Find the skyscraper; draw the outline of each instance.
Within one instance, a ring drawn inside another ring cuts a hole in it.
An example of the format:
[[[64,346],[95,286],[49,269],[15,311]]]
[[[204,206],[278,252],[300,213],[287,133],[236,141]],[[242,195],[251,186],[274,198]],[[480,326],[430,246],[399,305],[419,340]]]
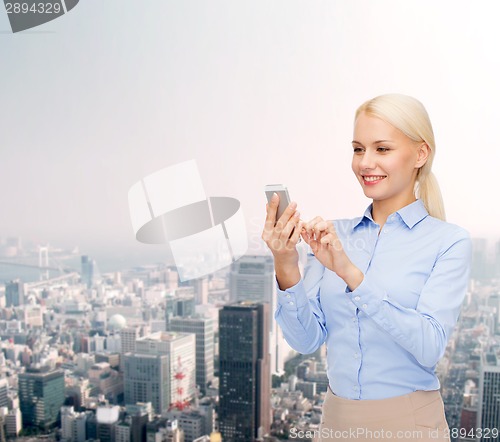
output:
[[[84,412],[75,412],[73,406],[63,406],[61,409],[61,428],[62,438],[74,442],[84,442],[87,440],[86,435],[86,424],[87,414]]]
[[[96,411],[97,427],[97,439],[101,442],[114,442],[115,440],[116,429],[119,419],[120,412],[118,406],[99,406]]]
[[[24,305],[25,301],[24,296],[24,284],[18,279],[16,279],[6,284],[5,290],[6,306],[7,307],[17,306]]]
[[[0,408],[0,442],[4,442],[6,441],[5,428],[6,424],[5,426],[4,413],[8,412],[6,408],[2,408],[1,410]]]
[[[269,328],[270,373],[280,375],[284,373],[284,348],[288,345],[283,338],[281,329],[278,327],[274,318],[274,312],[276,309],[276,294],[274,272],[274,263],[272,257],[267,256],[245,255],[231,265],[230,278],[230,298],[234,301],[244,301],[265,302],[269,303],[270,307],[268,316]]]
[[[219,425],[223,440],[250,442],[269,433],[271,414],[270,407],[270,388],[268,339],[269,333],[269,305],[265,303],[256,303],[245,301],[225,306],[219,313],[220,378],[219,395]]]
[[[140,402],[135,404],[130,404],[126,406],[126,411],[127,415],[130,419],[130,438],[129,442],[143,442],[146,438],[146,429],[147,423],[152,420],[153,412],[153,408],[151,402],[144,403]]]
[[[188,317],[194,314],[195,310],[195,300],[194,287],[190,286],[183,286],[175,289],[175,294],[171,294],[165,298],[165,307],[166,329],[168,330],[170,318],[175,317]]]
[[[81,258],[81,277],[82,283],[84,283],[88,289],[92,287],[97,277],[98,272],[95,260],[91,259],[88,256],[84,255]]]
[[[129,327],[122,328],[119,332],[121,340],[121,353],[123,354],[131,352],[131,353],[135,353],[135,346],[136,340],[145,335],[149,331],[143,326],[133,326]]]
[[[136,354],[128,353],[124,355],[124,388],[125,404],[133,405],[139,402],[151,402],[156,413],[160,414],[168,409],[170,399],[169,362],[167,355],[153,354]]]
[[[500,279],[500,240],[499,240],[495,242],[493,260],[494,273],[494,277],[498,279]]]
[[[138,339],[136,342],[136,354],[163,355],[167,355],[169,364],[169,380],[170,404],[182,404],[186,405],[190,400],[194,398],[196,381],[196,337],[194,333],[166,332],[160,331]]]
[[[61,370],[56,370],[50,371],[48,367],[44,367],[39,369],[29,368],[18,376],[20,405],[23,421],[23,426],[37,426],[43,428],[49,428],[57,422],[60,409],[63,404],[65,399],[64,386],[64,372]]]
[[[495,355],[483,355],[481,359],[479,387],[479,407],[477,415],[477,428],[489,429],[500,428],[500,367],[497,363],[497,359]],[[498,438],[492,438],[490,433],[488,438],[481,438],[480,441],[487,441],[498,440]]]
[[[486,238],[472,238],[473,249],[472,252],[471,278],[479,280],[484,280],[492,277],[492,266],[489,265],[488,256],[488,244]]]
[[[8,388],[9,386],[6,378],[0,378],[0,407],[8,407],[9,403],[8,398]]]
[[[207,383],[214,379],[214,346],[215,320],[210,318],[193,317],[187,318],[177,317],[173,317],[170,321],[168,330],[176,332],[193,333],[196,335],[196,382],[200,387],[200,391],[205,395]]]

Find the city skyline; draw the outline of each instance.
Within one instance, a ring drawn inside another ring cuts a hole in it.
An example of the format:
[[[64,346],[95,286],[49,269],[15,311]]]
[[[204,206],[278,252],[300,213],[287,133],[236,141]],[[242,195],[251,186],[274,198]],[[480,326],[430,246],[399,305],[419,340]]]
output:
[[[50,240],[71,248],[77,242],[89,255],[100,249],[111,249],[122,254],[162,254],[152,246],[136,243],[129,218],[127,192],[134,182],[160,168],[195,158],[208,195],[234,197],[241,202],[251,240],[249,253],[255,252],[265,217],[264,184],[284,182],[306,220],[318,215],[331,219],[360,217],[368,203],[350,167],[353,114],[359,103],[385,92],[404,92],[420,99],[429,112],[437,140],[437,151],[433,168],[442,190],[448,220],[469,230],[473,237],[499,238],[496,223],[500,208],[493,203],[498,149],[489,147],[496,125],[494,104],[500,93],[496,80],[500,71],[500,60],[495,47],[500,31],[494,24],[493,1],[474,6],[464,1],[423,2],[365,1],[360,4],[311,2],[305,10],[301,3],[288,2],[240,4],[215,1],[208,5],[193,2],[152,4],[112,0],[103,4],[92,0],[80,5],[64,17],[24,34],[0,34],[0,56],[7,62],[0,75],[2,152],[0,171],[1,196],[4,214],[0,223],[1,236],[20,236],[45,242]],[[9,28],[6,14],[0,14],[0,30]]]
[[[243,433],[269,434],[268,442],[276,442],[276,436],[317,431],[322,405],[328,382],[325,345],[312,355],[286,354],[284,372],[273,374],[270,330],[278,324],[267,321],[274,305],[268,298],[269,259],[249,255],[229,272],[219,271],[217,277],[181,284],[174,268],[153,266],[115,273],[101,280],[95,278],[93,257],[82,256],[80,276],[63,281],[39,281],[33,284],[13,281],[0,288],[0,360],[4,376],[0,383],[0,422],[4,419],[6,434],[18,434],[22,427],[32,432],[45,428],[54,438],[58,428],[73,441],[85,440],[82,435],[107,434],[114,441],[124,440],[118,434],[135,432],[140,442],[150,433],[185,432],[186,442],[207,442],[212,431],[249,440]],[[486,356],[487,363],[498,366],[499,295],[498,286],[500,266],[488,268],[484,241],[479,241],[473,260],[473,269],[457,326],[451,335],[446,351],[436,368],[450,428],[455,434],[466,432],[472,434],[487,410],[490,427],[494,422],[490,397],[496,390],[484,386],[480,355]],[[44,371],[51,376],[64,371],[64,397],[53,395],[53,387],[41,385],[32,391],[24,388],[22,372],[31,368]],[[44,426],[42,414],[33,422],[19,413],[30,405],[32,396],[52,406],[51,417]],[[64,398],[60,423],[54,421],[55,411]],[[19,406],[16,400],[15,376],[19,376]],[[166,409],[169,403],[168,417],[158,417],[158,409]],[[258,396],[271,398],[265,406]],[[191,388],[196,377],[196,392]],[[169,378],[158,384],[159,377]]]

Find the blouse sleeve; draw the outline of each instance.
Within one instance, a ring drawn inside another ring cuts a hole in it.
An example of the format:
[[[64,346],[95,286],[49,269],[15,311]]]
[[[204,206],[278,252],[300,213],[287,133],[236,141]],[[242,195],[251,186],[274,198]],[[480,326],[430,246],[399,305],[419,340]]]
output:
[[[472,242],[467,231],[460,229],[442,248],[435,262],[431,273],[423,287],[415,309],[404,307],[397,302],[377,282],[369,271],[365,275],[360,285],[352,292],[347,286],[346,292],[354,304],[388,333],[400,345],[413,355],[422,366],[433,368],[444,354],[448,340],[457,322],[461,306],[467,290],[470,272],[472,249]]]
[[[325,341],[327,333],[325,317],[320,302],[320,287],[325,268],[315,257],[312,252],[308,252],[306,264],[304,270],[304,275],[297,284],[285,290],[281,290],[276,279],[275,280],[277,291],[277,306],[274,317],[281,328],[285,339],[291,347],[300,353],[307,354],[315,352]]]

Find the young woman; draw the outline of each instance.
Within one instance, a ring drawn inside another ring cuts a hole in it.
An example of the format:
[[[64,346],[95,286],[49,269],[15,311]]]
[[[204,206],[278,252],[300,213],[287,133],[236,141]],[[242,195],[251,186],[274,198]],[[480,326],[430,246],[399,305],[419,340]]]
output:
[[[439,382],[434,370],[444,352],[457,320],[468,285],[472,248],[470,236],[466,230],[446,221],[439,187],[431,169],[435,151],[433,131],[427,112],[418,100],[401,94],[387,94],[362,103],[355,114],[352,169],[365,195],[373,201],[360,218],[327,221],[318,216],[306,223],[301,220],[296,203],[292,202],[276,223],[276,213],[279,200],[277,194],[267,206],[267,216],[262,237],[274,255],[278,301],[275,317],[291,347],[303,354],[311,354],[326,341],[329,385],[323,406],[322,419],[317,440],[347,440],[366,441],[375,439],[433,441],[450,441],[449,428],[445,417]],[[304,275],[299,272],[299,256],[296,246],[300,235],[309,247]]]

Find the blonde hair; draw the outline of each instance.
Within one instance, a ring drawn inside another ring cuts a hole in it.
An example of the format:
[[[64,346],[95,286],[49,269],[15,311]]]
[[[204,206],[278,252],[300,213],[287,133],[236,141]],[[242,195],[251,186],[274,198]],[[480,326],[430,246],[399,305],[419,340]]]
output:
[[[415,197],[421,199],[430,215],[445,221],[445,213],[443,200],[437,180],[431,169],[436,150],[433,129],[427,112],[421,102],[412,97],[400,94],[384,94],[367,101],[358,108],[355,115],[355,121],[362,112],[381,119],[393,126],[415,142],[424,142],[430,147],[430,152],[425,164],[417,170],[414,192]]]

